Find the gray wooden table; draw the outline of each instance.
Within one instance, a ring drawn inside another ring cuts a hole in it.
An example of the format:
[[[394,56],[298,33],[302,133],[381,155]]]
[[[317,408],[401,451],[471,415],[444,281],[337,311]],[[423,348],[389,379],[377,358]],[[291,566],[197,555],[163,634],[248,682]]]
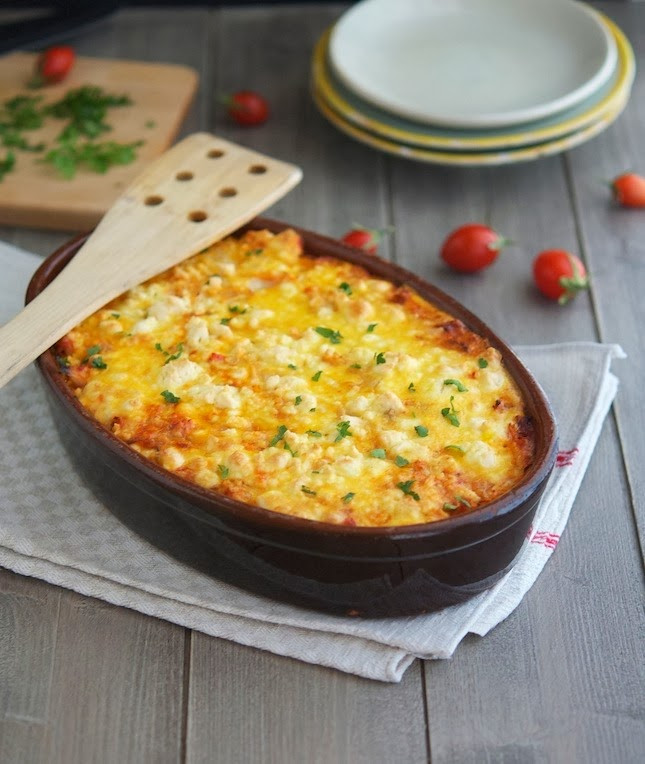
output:
[[[604,181],[629,168],[645,172],[645,76],[638,77],[628,109],[607,132],[571,152],[534,163],[487,169],[456,169],[417,164],[380,154],[341,135],[319,116],[308,95],[308,63],[314,41],[344,9],[339,4],[215,9],[128,9],[70,39],[81,54],[186,63],[201,72],[201,88],[183,131],[207,129],[303,166],[304,182],[269,213],[329,235],[341,235],[354,221],[397,229],[382,251],[459,298],[513,344],[592,339],[620,343],[630,357],[614,366],[622,384],[615,407],[606,423],[560,545],[540,578],[513,615],[484,638],[466,638],[451,661],[415,662],[399,685],[382,684],[269,654],[195,632],[6,571],[0,571],[0,762],[93,762],[367,762],[640,762],[645,760],[642,549],[645,530],[645,407],[642,393],[645,376],[645,212],[620,209],[611,203]],[[441,268],[436,251],[449,229],[469,220],[487,220],[518,242],[496,267],[474,278],[462,278]],[[536,252],[553,245],[580,252],[593,276],[592,290],[563,310],[539,297],[530,286],[530,262]],[[247,130],[229,125],[217,94],[250,87],[269,95],[274,118],[262,128]],[[645,71],[645,4],[599,3],[627,34]],[[60,233],[3,228],[0,237],[44,256],[69,236]]]

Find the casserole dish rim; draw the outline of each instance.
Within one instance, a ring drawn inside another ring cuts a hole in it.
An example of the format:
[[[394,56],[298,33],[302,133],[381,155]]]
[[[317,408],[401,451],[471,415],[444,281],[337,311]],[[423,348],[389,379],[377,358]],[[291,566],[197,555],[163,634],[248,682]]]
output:
[[[214,517],[222,513],[256,527],[286,532],[296,537],[313,533],[324,537],[355,538],[384,538],[393,542],[443,535],[464,526],[476,526],[514,511],[537,491],[553,469],[557,447],[557,428],[551,407],[540,385],[508,345],[480,319],[455,299],[418,275],[392,262],[347,246],[336,240],[293,225],[259,216],[230,235],[236,236],[252,229],[266,229],[274,233],[290,228],[301,236],[304,253],[313,257],[332,257],[361,266],[372,276],[386,280],[397,286],[405,285],[485,339],[501,353],[505,369],[518,387],[535,426],[535,454],[532,465],[519,483],[495,500],[458,516],[422,523],[386,526],[348,526],[324,522],[281,513],[237,500],[191,482],[158,465],[121,441],[87,411],[74,395],[59,368],[51,347],[35,361],[41,376],[61,406],[72,409],[87,436],[118,459],[123,459],[160,487]],[[26,302],[32,301],[77,252],[89,235],[84,232],[67,241],[46,258],[33,275],[27,288]]]

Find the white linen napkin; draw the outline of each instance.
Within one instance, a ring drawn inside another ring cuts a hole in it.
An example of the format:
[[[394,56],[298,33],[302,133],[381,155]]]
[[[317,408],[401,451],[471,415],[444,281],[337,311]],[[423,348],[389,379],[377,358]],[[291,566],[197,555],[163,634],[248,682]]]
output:
[[[532,528],[514,568],[490,590],[465,603],[428,615],[390,619],[359,619],[318,614],[257,596],[202,574],[159,551],[120,523],[94,496],[76,474],[55,433],[34,368],[27,369],[0,391],[0,475],[0,566],[30,576],[222,638],[378,680],[398,682],[415,658],[449,658],[467,633],[485,634],[514,611],[555,549],[617,388],[617,380],[609,370],[612,359],[625,357],[619,346],[586,342],[515,348],[545,389],[555,411],[560,433],[560,455]],[[41,259],[0,242],[0,324],[19,311],[26,284]]]

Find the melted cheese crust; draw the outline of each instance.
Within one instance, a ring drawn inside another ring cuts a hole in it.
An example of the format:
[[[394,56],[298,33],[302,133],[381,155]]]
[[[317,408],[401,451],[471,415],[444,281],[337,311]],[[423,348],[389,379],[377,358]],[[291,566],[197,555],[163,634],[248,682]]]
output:
[[[533,431],[517,388],[502,365],[498,352],[457,320],[427,302],[408,287],[397,287],[345,261],[302,255],[300,237],[290,230],[274,235],[267,231],[250,231],[238,240],[230,237],[120,297],[73,329],[57,346],[60,364],[82,405],[119,438],[164,468],[211,490],[278,512],[330,523],[364,526],[399,526],[435,521],[497,499],[521,480],[533,456]]]

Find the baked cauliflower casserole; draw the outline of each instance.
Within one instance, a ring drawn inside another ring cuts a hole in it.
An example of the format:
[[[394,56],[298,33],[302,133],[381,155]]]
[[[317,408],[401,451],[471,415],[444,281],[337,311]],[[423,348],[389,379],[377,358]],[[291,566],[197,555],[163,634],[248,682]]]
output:
[[[57,361],[82,406],[118,438],[166,470],[213,491],[273,511],[312,520],[352,526],[402,526],[435,521],[469,511],[501,496],[521,480],[533,458],[534,435],[521,395],[502,364],[499,353],[488,342],[405,286],[395,286],[342,259],[306,256],[297,232],[252,230],[237,238],[230,237],[117,298],[66,335],[56,346]]]

